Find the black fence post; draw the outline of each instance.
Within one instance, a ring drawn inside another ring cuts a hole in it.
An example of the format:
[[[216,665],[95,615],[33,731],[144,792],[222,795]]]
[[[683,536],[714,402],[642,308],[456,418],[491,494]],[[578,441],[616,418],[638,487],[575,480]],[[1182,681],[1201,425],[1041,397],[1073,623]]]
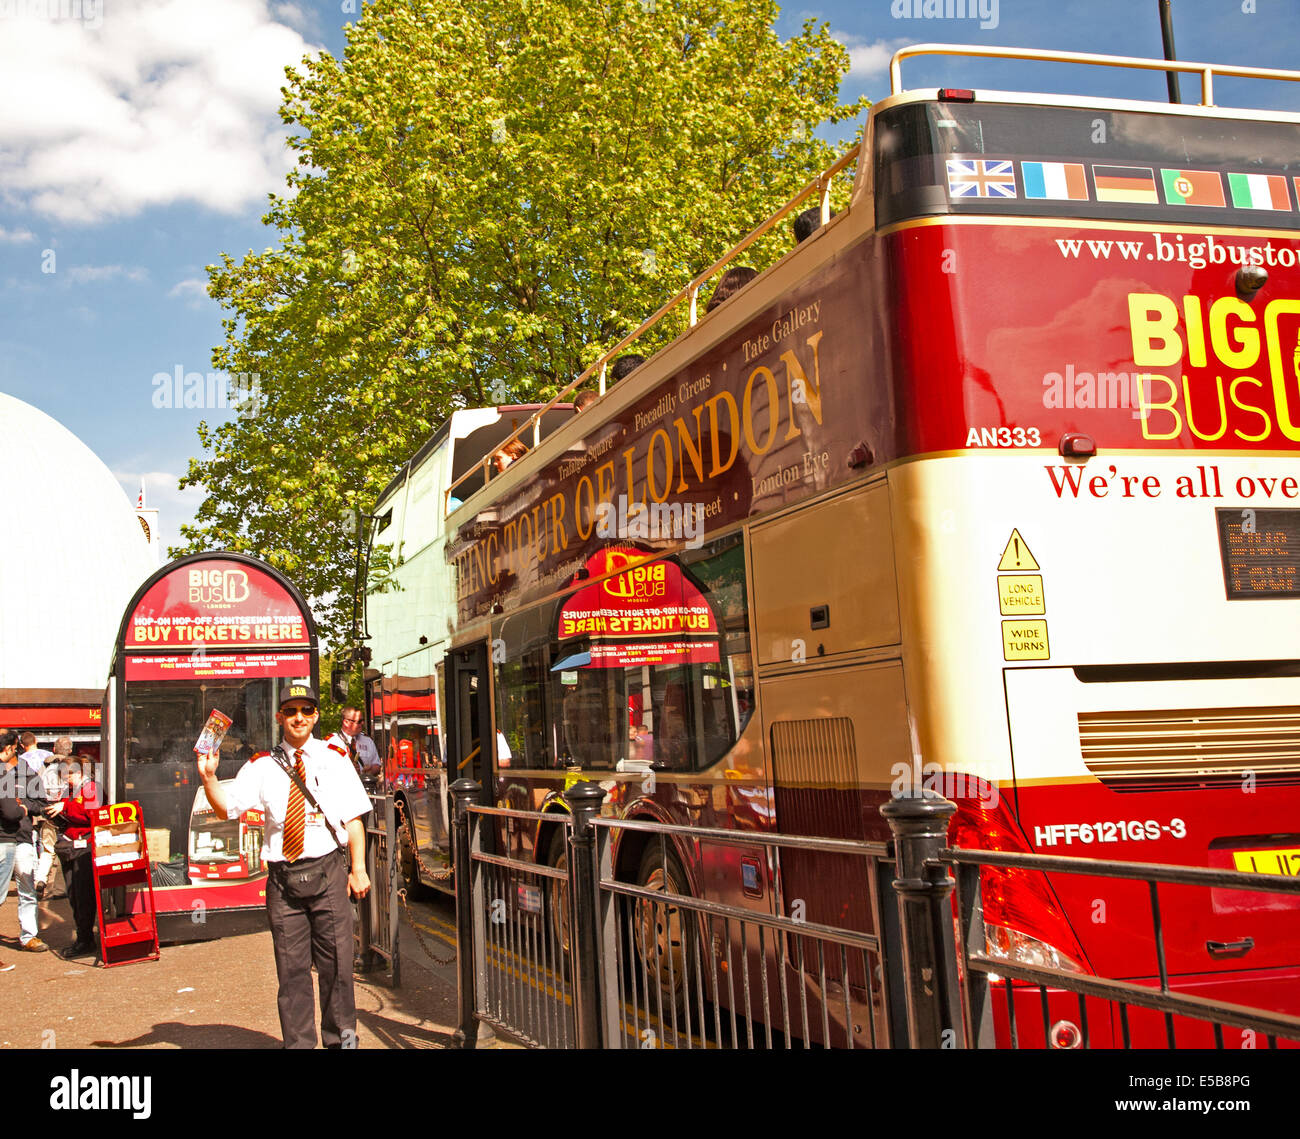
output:
[[[571,927],[572,975],[575,983],[577,1045],[581,1048],[596,1049],[602,1046],[600,959],[597,951],[600,924],[599,881],[596,860],[596,830],[592,820],[598,817],[606,793],[598,784],[582,780],[563,793],[572,813],[572,849],[570,861],[570,895],[573,920]]]
[[[377,849],[380,844],[374,828],[375,809],[378,804],[373,794],[370,798],[372,812],[365,817],[366,831],[365,860],[367,874],[371,883],[371,890],[367,896],[354,902],[357,919],[356,926],[357,952],[353,970],[366,973],[373,966],[375,956],[374,949],[373,914],[377,889]]]
[[[397,842],[397,823],[394,797],[390,794],[381,798],[384,805],[383,865],[376,868],[385,875],[386,885],[383,895],[384,903],[383,916],[387,923],[387,943],[389,951],[389,985],[397,989],[401,983],[399,914],[400,904],[396,854]],[[372,877],[372,894],[374,889],[374,878]]]
[[[879,809],[893,831],[898,871],[893,886],[898,895],[909,1039],[911,1048],[966,1048],[950,898],[956,883],[936,857],[947,845],[947,827],[957,806],[934,792],[925,789],[892,799]]]
[[[455,803],[454,824],[454,866],[457,924],[458,1000],[458,1026],[453,1036],[460,1048],[473,1049],[477,1043],[478,1023],[476,1012],[476,957],[474,943],[473,881],[471,857],[471,816],[469,808],[477,802],[481,791],[480,785],[469,779],[459,779],[449,787]]]

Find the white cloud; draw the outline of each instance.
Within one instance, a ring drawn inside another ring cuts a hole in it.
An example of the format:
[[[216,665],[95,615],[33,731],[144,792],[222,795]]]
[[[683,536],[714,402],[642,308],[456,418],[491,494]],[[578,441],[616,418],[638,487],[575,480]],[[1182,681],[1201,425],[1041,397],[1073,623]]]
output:
[[[849,76],[857,80],[864,80],[882,75],[887,72],[891,57],[898,48],[917,41],[907,37],[869,41],[862,37],[846,33],[834,32],[835,37],[848,49],[850,60]]]
[[[167,297],[172,298],[183,298],[188,299],[190,307],[197,308],[201,306],[201,302],[207,299],[208,278],[187,278],[174,285],[168,292]]]
[[[88,265],[74,266],[67,270],[67,276],[74,284],[83,284],[121,279],[136,283],[142,283],[148,280],[148,271],[141,267],[128,267],[118,264],[98,266]]]
[[[20,228],[13,230],[7,230],[0,225],[0,243],[17,244],[25,244],[36,240],[36,235],[25,228]]]
[[[292,164],[278,116],[285,67],[316,51],[297,30],[273,17],[267,0],[220,0],[219,4],[186,0],[114,0],[96,30],[78,22],[7,18],[0,42],[0,163],[6,167],[6,197],[64,222],[88,222],[136,214],[150,206],[190,202],[232,214],[264,199],[266,192],[284,189],[283,176]],[[298,11],[277,5],[281,18],[302,25]]]

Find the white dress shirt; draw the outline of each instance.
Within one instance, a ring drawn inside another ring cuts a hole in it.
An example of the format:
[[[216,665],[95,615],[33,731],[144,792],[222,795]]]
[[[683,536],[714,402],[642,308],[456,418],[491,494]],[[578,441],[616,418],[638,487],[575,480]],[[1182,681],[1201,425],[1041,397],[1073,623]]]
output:
[[[329,748],[324,741],[311,737],[302,746],[305,774],[304,782],[328,816],[334,831],[304,796],[305,822],[302,858],[313,858],[328,854],[347,842],[346,823],[371,811],[370,800],[350,761]],[[262,857],[264,862],[284,861],[282,839],[289,794],[293,782],[273,754],[263,753],[244,764],[226,791],[228,817],[236,817],[249,809],[261,809],[266,816]],[[295,749],[282,739],[281,748],[291,767],[295,761]]]

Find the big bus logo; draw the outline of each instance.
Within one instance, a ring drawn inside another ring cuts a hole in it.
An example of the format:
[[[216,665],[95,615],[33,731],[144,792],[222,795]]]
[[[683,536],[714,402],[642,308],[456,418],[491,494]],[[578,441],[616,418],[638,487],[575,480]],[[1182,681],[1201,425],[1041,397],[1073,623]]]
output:
[[[643,559],[617,551],[608,551],[606,573],[627,566],[627,571],[604,582],[604,589],[609,595],[624,600],[642,600],[664,596],[666,592],[666,567],[664,563],[646,564]]]
[[[1188,295],[1178,300],[1155,293],[1130,293],[1129,313],[1134,363],[1140,367],[1172,368],[1170,372],[1147,372],[1138,374],[1138,402],[1145,439],[1175,439],[1185,428],[1199,440],[1214,441],[1229,437],[1254,443],[1279,436],[1300,443],[1300,301],[1282,297],[1269,302],[1260,314],[1236,297],[1220,297],[1207,305],[1198,295]]]
[[[203,569],[190,569],[188,576],[188,598],[191,603],[210,605],[233,605],[245,601],[249,596],[248,574],[241,570]]]

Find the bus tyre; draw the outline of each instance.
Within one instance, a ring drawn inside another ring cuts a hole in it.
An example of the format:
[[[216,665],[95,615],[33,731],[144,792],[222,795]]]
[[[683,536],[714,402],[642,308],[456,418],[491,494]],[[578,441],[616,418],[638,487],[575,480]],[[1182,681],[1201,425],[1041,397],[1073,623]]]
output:
[[[636,945],[635,984],[639,990],[648,980],[649,990],[641,994],[650,1014],[658,1016],[661,1004],[666,1030],[675,1009],[679,1030],[686,1027],[683,1020],[694,984],[687,981],[696,977],[698,931],[693,913],[674,905],[637,900],[633,926]],[[682,895],[689,895],[688,880],[677,856],[661,842],[652,841],[644,850],[638,874],[638,884],[647,889]]]
[[[410,840],[407,825],[398,825],[398,867],[406,892],[407,902],[421,901],[427,894],[428,890],[420,878],[418,864]]]
[[[561,825],[553,828],[546,861],[551,868],[563,871],[567,875],[563,880],[547,878],[547,919],[550,924],[551,938],[554,953],[558,959],[553,965],[557,973],[567,979],[570,975],[571,949],[571,925],[569,899],[567,829]]]

